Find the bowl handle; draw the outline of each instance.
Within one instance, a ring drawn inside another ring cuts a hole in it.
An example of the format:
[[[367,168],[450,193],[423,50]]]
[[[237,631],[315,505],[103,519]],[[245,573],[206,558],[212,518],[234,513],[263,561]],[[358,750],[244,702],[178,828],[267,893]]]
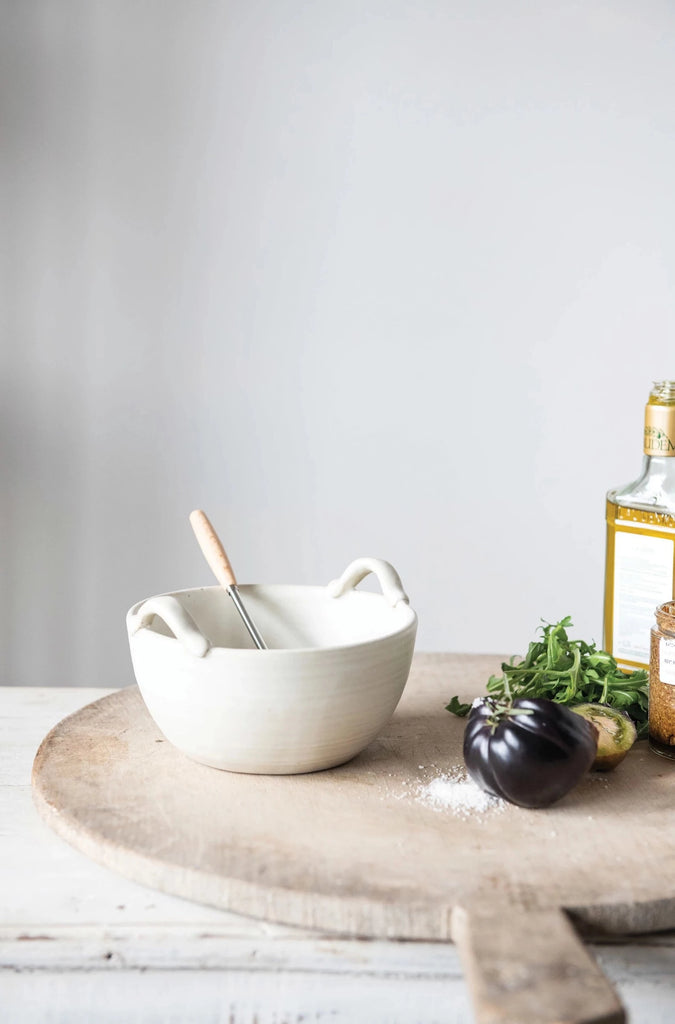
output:
[[[141,629],[150,625],[155,615],[162,619],[172,632],[178,641],[193,655],[200,658],[207,654],[211,646],[210,642],[200,631],[191,615],[175,597],[167,595],[150,598],[144,602],[129,621],[129,635],[132,636]]]
[[[409,604],[409,599],[403,588],[401,580],[398,574],[391,564],[383,560],[370,557],[363,557],[355,560],[347,567],[340,578],[330,582],[327,587],[328,592],[333,598],[343,595],[347,590],[355,588],[361,580],[371,572],[375,574],[379,581],[385,600],[393,607],[402,602]]]

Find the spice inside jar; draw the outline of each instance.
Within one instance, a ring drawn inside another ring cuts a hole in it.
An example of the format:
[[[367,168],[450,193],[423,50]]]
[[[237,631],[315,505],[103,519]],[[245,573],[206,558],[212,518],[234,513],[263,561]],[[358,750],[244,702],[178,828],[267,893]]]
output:
[[[649,745],[653,751],[668,758],[675,759],[675,601],[669,601],[656,608],[656,622],[651,631],[649,686]]]

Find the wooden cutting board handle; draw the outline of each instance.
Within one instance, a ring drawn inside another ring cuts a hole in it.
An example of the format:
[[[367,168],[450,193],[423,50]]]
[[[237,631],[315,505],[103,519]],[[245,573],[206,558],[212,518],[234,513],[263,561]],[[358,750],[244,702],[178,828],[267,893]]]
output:
[[[626,1015],[614,990],[582,943],[564,912],[558,909],[532,910],[511,904],[482,904],[456,907],[452,917],[452,938],[458,947],[465,975],[471,992],[477,1024],[626,1024]]]

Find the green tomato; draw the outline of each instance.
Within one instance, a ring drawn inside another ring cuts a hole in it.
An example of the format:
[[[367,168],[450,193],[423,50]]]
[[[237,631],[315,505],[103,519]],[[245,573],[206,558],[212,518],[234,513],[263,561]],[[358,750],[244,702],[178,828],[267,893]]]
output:
[[[596,757],[591,770],[608,771],[614,769],[623,759],[637,738],[636,728],[631,718],[623,711],[601,704],[586,703],[574,706],[570,709],[595,725],[597,732],[597,752]]]

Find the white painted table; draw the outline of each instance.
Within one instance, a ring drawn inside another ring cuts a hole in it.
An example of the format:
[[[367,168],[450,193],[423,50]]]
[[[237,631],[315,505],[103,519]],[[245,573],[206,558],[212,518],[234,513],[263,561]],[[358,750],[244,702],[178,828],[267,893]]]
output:
[[[197,1022],[201,1024],[291,1024],[323,1021],[341,1024],[470,1024],[471,1012],[456,952],[449,944],[346,940],[264,923],[185,902],[132,883],[92,863],[52,834],[33,809],[30,790],[30,771],[34,754],[45,733],[67,714],[110,691],[98,689],[36,689],[0,687],[0,1021],[7,1024],[88,1024],[111,1021],[138,1024]],[[675,1017],[675,933],[610,944],[595,944],[594,951],[607,975],[614,981],[634,1024],[671,1024]]]

